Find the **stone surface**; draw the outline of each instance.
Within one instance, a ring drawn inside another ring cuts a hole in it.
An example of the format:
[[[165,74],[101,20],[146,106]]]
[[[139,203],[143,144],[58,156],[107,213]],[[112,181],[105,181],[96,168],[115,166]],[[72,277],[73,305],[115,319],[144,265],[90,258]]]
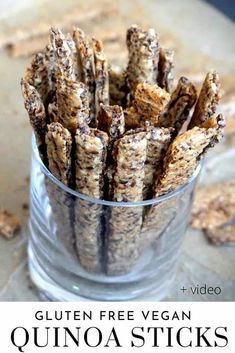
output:
[[[88,23],[85,30],[107,41],[105,47],[110,60],[123,63],[126,57],[125,49],[118,55],[120,48],[123,44],[126,27],[133,23],[138,23],[154,26],[161,35],[162,43],[176,49],[176,76],[182,73],[197,81],[204,79],[202,74],[212,67],[217,69],[222,75],[222,84],[225,90],[234,89],[235,59],[235,43],[233,39],[235,34],[235,24],[207,4],[198,0],[184,1],[171,0],[167,1],[153,0],[149,1],[137,0],[129,2],[121,0],[117,2],[116,15],[105,18]],[[0,206],[19,215],[24,226],[20,234],[8,241],[0,237],[0,301],[31,301],[40,299],[30,282],[27,271],[27,256],[26,252],[27,238],[27,222],[28,212],[21,206],[28,200],[28,181],[30,158],[30,140],[31,132],[26,113],[23,107],[19,83],[29,59],[16,59],[9,57],[5,51],[0,51],[0,102],[1,110],[0,121],[1,125],[0,134]],[[178,272],[169,294],[166,300],[220,300],[224,301],[235,300],[235,248],[231,246],[216,247],[209,244],[201,232],[189,229],[186,235]],[[229,136],[223,144],[207,155],[204,173],[201,180],[205,185],[229,177],[235,177],[235,141],[234,136]],[[4,19],[0,24],[0,32],[7,36],[11,36],[17,28],[21,28],[31,22],[43,21],[47,19],[55,1],[34,1],[27,0],[21,4],[29,7],[33,5],[32,10],[24,12],[19,5],[12,13],[4,8]],[[206,284],[212,286],[219,286],[223,289],[220,296],[208,296],[185,294],[180,290],[182,286],[187,287]],[[75,4],[72,0],[64,2],[56,1],[56,15]],[[116,42],[107,39],[107,33],[113,34],[113,38],[117,38]],[[88,0],[89,7],[98,6],[94,0]]]

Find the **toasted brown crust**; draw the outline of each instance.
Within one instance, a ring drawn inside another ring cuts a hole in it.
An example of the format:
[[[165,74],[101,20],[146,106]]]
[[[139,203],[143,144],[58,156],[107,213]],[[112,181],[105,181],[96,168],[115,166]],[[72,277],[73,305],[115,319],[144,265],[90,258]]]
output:
[[[110,142],[111,142],[119,138],[124,134],[125,128],[125,121],[123,111],[121,107],[117,105],[110,106],[101,104],[97,119],[99,129],[106,132],[109,136],[110,138]]]
[[[234,217],[235,211],[235,180],[229,180],[210,186],[202,187],[197,190],[194,202],[191,219],[190,223],[193,228],[202,229],[210,229],[217,228],[221,226],[226,223],[231,222]]]
[[[89,113],[89,101],[88,92],[85,85],[81,82],[78,83],[70,80],[63,76],[61,79],[57,81],[57,86],[56,97],[58,109],[58,121],[71,132],[75,133],[78,127],[82,128],[86,128],[90,120]]]
[[[140,201],[142,198],[144,175],[144,165],[146,158],[146,154],[147,140],[145,131],[136,133],[125,135],[117,142],[117,151],[116,160],[117,164],[116,171],[114,179],[114,201]]]
[[[150,84],[156,84],[157,78],[157,71],[158,61],[159,47],[158,38],[153,29],[149,29],[148,31],[144,31],[137,26],[133,24],[127,31],[127,36],[126,41],[129,54],[129,59],[127,69],[127,83],[133,97],[138,83],[146,82]]]
[[[46,115],[44,106],[40,95],[35,87],[29,84],[26,80],[22,79],[21,82],[22,94],[23,94],[25,109],[27,110],[29,117],[30,122],[34,131],[38,148],[41,148],[45,144],[46,122]]]
[[[217,245],[222,245],[228,243],[234,243],[235,241],[235,224],[231,224],[233,225],[229,225],[218,228],[207,229],[206,228],[205,233],[208,239],[212,244]]]
[[[126,73],[117,68],[111,67],[109,70],[109,87],[110,105],[115,105],[126,106],[126,96],[128,92],[128,89],[126,83]]]
[[[221,97],[220,90],[220,85],[219,76],[216,71],[210,71],[206,76],[197,102],[195,108],[189,127],[191,128],[195,126],[199,126],[207,120],[216,112],[216,108],[218,104]]]
[[[158,73],[157,78],[157,82],[160,87],[165,89],[169,94],[172,90],[174,81],[174,66],[173,62],[174,58],[174,51],[169,49],[160,48],[159,55]]]
[[[96,90],[95,94],[96,108],[96,113],[98,113],[99,109],[101,103],[105,105],[109,105],[109,84],[108,65],[103,49],[103,43],[100,41],[93,38],[93,48],[94,56],[95,74]]]
[[[18,216],[12,214],[6,210],[2,209],[0,209],[0,235],[6,238],[7,239],[11,239],[15,234],[21,227],[21,224],[19,219]]]
[[[162,162],[164,157],[170,143],[172,131],[174,129],[168,128],[162,128],[148,127],[147,148],[147,152],[145,166],[144,188],[143,191],[143,199],[152,198],[152,188],[153,180],[157,178],[157,175],[161,174]]]
[[[183,133],[175,138],[173,142],[170,146],[164,159],[163,172],[157,181],[154,190],[154,197],[158,197],[174,190],[185,183],[192,175],[196,168],[199,159],[205,150],[213,145],[220,138],[222,127],[220,123],[221,116],[217,116],[217,125],[215,126],[215,121],[212,122],[211,127],[206,127],[202,128],[196,127]]]
[[[146,118],[138,113],[134,107],[130,107],[124,110],[125,124],[126,129],[134,129],[139,128],[143,126],[145,126],[146,120]]]
[[[35,87],[38,92],[40,95],[44,104],[46,103],[47,98],[49,91],[48,70],[47,65],[46,58],[44,53],[39,53],[34,55],[30,65],[26,70],[24,77],[24,80],[30,84],[31,86]]]
[[[73,33],[73,37],[76,45],[78,58],[79,58],[80,71],[81,75],[81,81],[87,86],[89,98],[90,120],[93,120],[95,117],[95,81],[94,64],[94,60],[93,51],[88,41],[86,40],[84,32],[80,28],[76,28]]]
[[[138,113],[146,117],[146,120],[151,120],[151,117],[158,117],[160,113],[164,110],[170,99],[170,95],[166,91],[155,85],[144,83],[142,83],[137,85],[134,97],[133,105]]]
[[[182,126],[189,116],[189,112],[195,103],[197,98],[196,87],[185,77],[181,77],[178,82],[178,84],[176,88],[173,92],[166,110],[159,118],[159,123],[158,121],[159,126],[168,127],[174,127],[176,135],[178,133]]]
[[[48,156],[49,168],[52,174],[59,180],[66,185],[68,185],[71,177],[71,160],[72,138],[70,132],[59,123],[57,121],[56,123],[52,123],[48,125],[48,130],[46,134],[47,156]]]

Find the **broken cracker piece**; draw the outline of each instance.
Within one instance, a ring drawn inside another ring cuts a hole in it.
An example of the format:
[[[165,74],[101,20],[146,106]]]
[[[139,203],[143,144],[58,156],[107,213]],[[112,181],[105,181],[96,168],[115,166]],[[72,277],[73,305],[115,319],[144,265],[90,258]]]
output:
[[[220,85],[219,76],[216,71],[210,71],[206,76],[201,89],[198,100],[196,104],[194,112],[190,123],[189,128],[191,128],[195,126],[199,126],[206,121],[216,112],[216,108],[218,104],[221,97],[220,90]]]
[[[45,104],[47,99],[50,88],[49,87],[48,72],[47,61],[46,57],[44,53],[38,53],[34,55],[30,65],[26,70],[24,77],[24,80],[27,82],[37,90],[44,104]]]
[[[76,190],[81,193],[98,199],[103,197],[104,169],[105,167],[106,153],[108,142],[108,136],[105,132],[94,129],[90,129],[84,133],[82,130],[78,129],[75,137],[76,141]],[[101,218],[103,210],[101,205],[77,198],[74,209],[75,219],[75,228],[76,246],[79,258],[81,264],[86,270],[94,272],[100,272],[102,267],[101,248],[102,248],[101,231]]]
[[[143,199],[152,198],[152,190],[153,180],[157,178],[157,175],[161,174],[162,162],[166,152],[170,143],[173,129],[171,128],[157,128],[151,126],[147,128],[148,133],[147,142],[147,152],[145,166],[145,175],[144,180]]]
[[[46,123],[46,115],[44,106],[40,95],[35,87],[29,84],[26,80],[22,79],[21,82],[22,93],[23,95],[25,108],[28,113],[30,122],[34,131],[37,145],[41,153],[44,147],[45,143]]]
[[[174,190],[185,183],[191,177],[197,166],[199,160],[202,155],[208,148],[213,146],[219,139],[223,128],[221,124],[222,115],[218,115],[217,119],[213,119],[212,127],[202,128],[196,127],[183,133],[175,138],[175,139],[170,146],[165,157],[163,167],[163,172],[156,182],[153,197],[161,196]],[[217,122],[217,126],[213,125],[215,120]]]
[[[14,215],[6,210],[4,209],[0,209],[0,235],[1,235],[7,239],[11,239],[15,234],[21,228],[21,224],[19,219],[18,216]]]
[[[58,110],[58,121],[66,128],[72,133],[75,133],[78,127],[82,128],[86,128],[90,121],[89,110],[89,98],[87,89],[84,83],[80,82],[76,82],[66,78],[67,77],[62,77],[57,83],[57,87],[56,98]]]

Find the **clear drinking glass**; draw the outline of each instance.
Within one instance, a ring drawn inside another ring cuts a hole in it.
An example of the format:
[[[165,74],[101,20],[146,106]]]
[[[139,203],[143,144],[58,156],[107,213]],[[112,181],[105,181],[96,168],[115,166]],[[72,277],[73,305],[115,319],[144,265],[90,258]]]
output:
[[[164,298],[175,274],[182,244],[190,213],[194,188],[201,167],[200,163],[194,174],[188,182],[173,192],[156,199],[137,202],[114,202],[95,199],[71,190],[56,179],[48,170],[40,159],[34,138],[33,137],[30,196],[30,212],[29,227],[30,231],[29,250],[29,266],[31,278],[45,298],[50,300],[69,301],[80,300],[84,297],[96,300],[130,300],[147,294],[156,300]]]

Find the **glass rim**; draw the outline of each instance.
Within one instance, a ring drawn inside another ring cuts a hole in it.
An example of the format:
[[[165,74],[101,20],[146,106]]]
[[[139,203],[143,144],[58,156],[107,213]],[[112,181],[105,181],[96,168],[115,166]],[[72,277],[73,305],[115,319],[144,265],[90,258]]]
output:
[[[43,172],[50,180],[64,191],[76,197],[84,200],[89,202],[105,206],[126,207],[149,206],[154,205],[172,198],[184,191],[187,187],[195,181],[199,174],[201,170],[203,163],[203,159],[199,160],[197,167],[191,177],[183,184],[173,191],[166,194],[153,199],[132,202],[130,201],[125,202],[121,201],[111,201],[99,199],[86,195],[72,189],[64,184],[55,177],[49,170],[45,165],[40,157],[34,134],[32,134],[32,149],[35,156]]]

